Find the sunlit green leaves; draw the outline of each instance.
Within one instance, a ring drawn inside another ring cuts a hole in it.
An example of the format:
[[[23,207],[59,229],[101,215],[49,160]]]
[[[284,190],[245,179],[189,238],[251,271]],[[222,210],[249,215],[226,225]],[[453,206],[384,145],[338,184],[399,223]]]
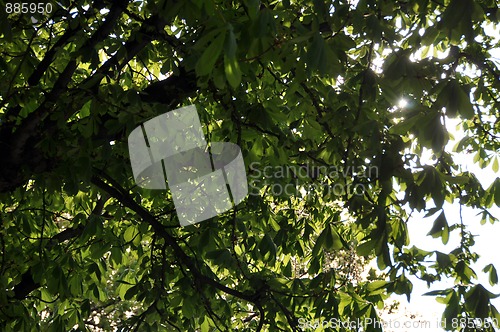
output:
[[[498,284],[498,275],[496,269],[493,264],[488,264],[482,271],[489,274],[489,282],[491,286]]]
[[[473,29],[473,21],[477,20],[481,20],[484,15],[483,9],[476,1],[470,0],[451,0],[442,15],[442,19],[440,22],[440,27],[448,31],[450,35],[450,40],[452,44],[459,44],[463,34],[465,35],[468,41],[472,41],[474,32]]]
[[[343,248],[343,244],[341,240],[340,236],[335,228],[328,224],[323,231],[319,235],[315,242],[314,248],[311,255],[315,256],[319,255],[321,249],[330,250],[338,250]]]
[[[473,278],[477,278],[476,274],[472,269],[467,261],[461,260],[456,264],[455,270],[457,275],[457,279],[463,281],[461,282],[470,283],[472,279]]]
[[[447,244],[449,239],[449,228],[447,220],[443,210],[435,220],[431,229],[427,235],[431,235],[434,238],[441,237],[443,244]]]
[[[124,239],[126,242],[130,242],[134,240],[138,235],[139,233],[137,227],[134,225],[130,225],[125,231],[123,235]]]
[[[443,323],[444,321],[444,327],[448,330],[453,330],[452,321],[458,316],[460,309],[459,297],[456,292],[452,291],[443,299],[446,304],[446,307],[443,313],[442,318]]]
[[[500,178],[496,178],[491,185],[487,190],[486,203],[490,207],[493,201],[499,208],[500,206]]]

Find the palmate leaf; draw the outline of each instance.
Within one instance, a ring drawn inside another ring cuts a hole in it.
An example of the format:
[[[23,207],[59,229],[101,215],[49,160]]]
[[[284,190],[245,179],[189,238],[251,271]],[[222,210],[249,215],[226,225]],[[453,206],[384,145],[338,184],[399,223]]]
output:
[[[474,313],[475,317],[480,318],[485,318],[489,316],[490,310],[490,300],[499,296],[492,293],[488,291],[480,284],[474,286],[466,293],[465,298],[466,302],[466,307]]]
[[[471,119],[475,113],[469,97],[469,91],[467,90],[455,80],[451,80],[449,83],[444,86],[439,94],[436,104],[446,107],[447,115],[453,118],[459,116],[466,119]]]
[[[441,237],[443,244],[447,244],[449,239],[449,228],[447,220],[443,211],[435,220],[431,229],[428,233],[427,235],[429,235],[433,237],[434,238]]]
[[[493,264],[487,264],[483,270],[483,272],[490,274],[489,275],[489,282],[491,286],[498,284],[498,275],[496,269]]]

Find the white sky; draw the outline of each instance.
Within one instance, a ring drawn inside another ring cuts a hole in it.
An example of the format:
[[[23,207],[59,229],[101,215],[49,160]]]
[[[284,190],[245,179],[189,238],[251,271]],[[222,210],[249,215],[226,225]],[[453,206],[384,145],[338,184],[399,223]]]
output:
[[[478,277],[478,282],[491,292],[500,295],[500,286],[496,285],[492,287],[489,283],[487,274],[481,271],[487,264],[493,263],[500,275],[500,241],[498,237],[500,233],[500,223],[490,224],[489,222],[483,225],[480,224],[480,216],[476,216],[479,211],[463,207],[462,212],[464,223],[475,236],[476,245],[472,248],[480,255],[479,260],[472,267]],[[440,318],[446,306],[437,302],[434,296],[423,296],[421,295],[432,290],[451,288],[455,282],[452,278],[433,283],[429,289],[425,282],[413,277],[409,277],[413,284],[413,290],[410,303],[407,302],[405,295],[401,296],[396,295],[390,298],[400,301],[400,309],[395,315],[384,315],[385,320],[405,320],[410,319],[404,314],[412,314],[417,315],[418,319],[432,322],[433,329],[425,329],[425,331],[443,331],[435,324]],[[458,246],[460,239],[458,230],[451,232],[449,241],[447,245],[443,245],[441,238],[433,238],[426,235],[430,230],[434,220],[438,215],[438,213],[428,218],[423,219],[424,213],[414,213],[408,224],[411,244],[423,250],[432,251],[437,250],[447,254]],[[491,166],[481,170],[478,165],[472,163],[472,155],[462,155],[459,159],[467,170],[474,173],[485,189],[496,179],[500,175],[492,171]],[[459,205],[445,203],[445,214],[449,224],[459,221]],[[494,206],[490,211],[495,216],[500,218],[500,208]],[[491,301],[500,311],[500,297]],[[399,329],[398,332],[423,330],[421,327],[412,329]],[[455,142],[448,143],[448,151],[452,148]]]
[[[425,282],[413,277],[409,277],[413,284],[413,290],[410,303],[407,302],[405,295],[401,296],[396,295],[390,298],[400,301],[400,310],[395,314],[382,316],[386,320],[410,320],[409,315],[413,314],[417,316],[414,320],[430,321],[432,328],[421,328],[387,329],[387,332],[392,331],[402,332],[407,331],[443,331],[437,324],[446,306],[437,302],[434,296],[423,296],[421,295],[432,290],[451,288],[455,282],[452,278],[433,283],[429,289]],[[490,286],[488,279],[488,275],[481,270],[488,264],[493,264],[500,275],[500,221],[494,224],[488,223],[481,225],[480,221],[479,210],[463,207],[462,211],[463,221],[469,231],[476,235],[474,251],[480,255],[479,260],[472,267],[479,279],[473,282],[479,282],[489,291],[496,294],[500,294],[500,285]],[[447,254],[458,246],[460,239],[458,230],[451,232],[449,241],[447,245],[442,244],[441,238],[434,238],[427,236],[438,213],[428,218],[423,219],[424,213],[414,213],[408,224],[411,244],[421,249],[431,251],[438,250]],[[460,163],[464,171],[474,173],[484,188],[488,188],[491,184],[500,174],[494,173],[490,165],[484,169],[473,163],[473,154],[462,153],[454,156],[454,160]],[[456,223],[459,219],[459,205],[445,203],[444,211],[449,224]],[[457,132],[455,128],[458,121],[447,119],[447,129],[454,136],[455,140],[449,142],[446,148],[447,151],[451,151],[454,145],[463,137],[463,133]],[[489,50],[493,61],[500,59],[500,49]],[[490,211],[495,217],[500,218],[500,209],[494,205]],[[500,297],[490,301],[500,311]],[[499,35],[498,30],[488,28],[488,32],[494,35]],[[398,106],[405,106],[406,100]],[[500,159],[500,151],[496,154]]]

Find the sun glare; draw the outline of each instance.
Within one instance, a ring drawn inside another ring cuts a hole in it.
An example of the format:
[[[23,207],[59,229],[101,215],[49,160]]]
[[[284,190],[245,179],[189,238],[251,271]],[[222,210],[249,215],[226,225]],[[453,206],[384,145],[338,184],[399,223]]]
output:
[[[405,99],[403,98],[399,100],[398,105],[399,108],[404,108],[408,105],[408,101]]]

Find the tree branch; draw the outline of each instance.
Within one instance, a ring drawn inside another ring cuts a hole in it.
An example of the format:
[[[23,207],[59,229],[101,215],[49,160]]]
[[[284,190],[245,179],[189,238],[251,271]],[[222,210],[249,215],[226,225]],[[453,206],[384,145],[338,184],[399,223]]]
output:
[[[28,149],[32,148],[29,143],[31,139],[33,139],[57,124],[57,121],[51,120],[49,122],[43,123],[50,113],[49,111],[52,107],[50,104],[56,101],[61,94],[65,91],[77,67],[77,62],[74,57],[69,62],[40,106],[26,117],[16,129],[15,123],[4,123],[0,132],[0,153],[6,162],[2,166],[4,168],[1,173],[3,179],[0,179],[0,192],[2,188],[12,189],[23,182],[18,179],[21,166],[25,166],[25,159],[35,157],[35,165],[39,163],[40,154],[34,153],[29,153]],[[124,8],[124,4],[120,2],[116,1],[111,8],[106,20],[102,26],[98,28],[91,38],[84,43],[81,49],[93,48],[110,34],[116,21],[120,16]],[[65,111],[73,112],[73,108],[66,108]],[[17,104],[14,109],[20,109]]]
[[[29,77],[27,81],[29,86],[34,86],[38,84],[43,75],[47,70],[50,65],[53,61],[54,57],[58,50],[68,42],[76,33],[83,28],[78,20],[78,24],[74,27],[69,26],[65,31],[65,32],[45,54],[43,59],[38,65],[34,71]],[[85,18],[89,18],[91,13],[96,9],[98,10],[104,7],[100,5],[96,7],[97,1],[93,6],[88,9],[82,16]]]
[[[116,199],[124,206],[135,212],[142,220],[150,225],[155,232],[157,234],[162,237],[167,244],[173,251],[176,257],[183,265],[187,267],[198,283],[202,285],[207,284],[225,293],[256,304],[257,300],[261,294],[257,293],[249,295],[228,287],[213,279],[205,275],[197,268],[195,263],[191,257],[187,255],[179,245],[174,237],[168,233],[161,223],[148,211],[134,201],[128,193],[121,187],[114,188],[105,182],[98,176],[93,176],[91,182],[97,187],[103,190]]]
[[[31,268],[23,274],[21,278],[21,282],[14,287],[14,299],[18,300],[22,300],[26,298],[30,293],[41,286],[39,283],[35,282],[33,278],[33,274]],[[69,228],[57,234],[50,239],[44,249],[49,250],[58,244],[81,235],[85,227],[83,224],[81,224],[74,228]],[[102,215],[103,209],[105,204],[109,198],[109,196],[105,195],[98,200],[94,208],[91,213],[91,215],[98,216]],[[90,215],[87,221],[88,223],[90,220]]]
[[[44,103],[33,113],[23,121],[22,128],[18,128],[15,132],[11,126],[3,123],[0,132],[0,154],[5,157],[0,174],[0,192],[10,191],[18,187],[34,174],[42,172],[58,162],[54,159],[45,160],[38,148],[27,143],[32,140],[41,141],[40,135],[47,135],[49,130],[57,124],[54,119],[44,123],[46,116],[50,113],[48,106]],[[197,90],[196,75],[192,72],[186,72],[181,65],[180,70],[182,76],[172,76],[164,80],[152,83],[140,93],[141,100],[145,102],[158,102],[171,105],[180,103],[181,100]],[[96,77],[97,73],[106,74],[115,62],[121,67],[149,43],[151,39],[144,35],[154,30],[160,35],[159,29],[164,26],[165,22],[158,23],[153,17],[144,23],[138,34],[132,37],[124,46],[125,52],[120,52],[101,66],[99,70],[81,84],[81,85]],[[79,105],[66,109],[66,118],[75,110],[89,99],[82,98],[83,102]],[[110,115],[106,114],[98,122],[102,128],[99,132],[108,132],[104,126],[106,119]],[[92,81],[92,87],[98,87],[100,79]],[[27,174],[23,175],[21,169],[28,170]],[[114,133],[110,139],[119,139]],[[118,54],[125,54],[124,58],[118,58]],[[124,131],[120,132],[120,136],[125,135]],[[87,93],[93,93],[86,88]],[[138,38],[139,33],[143,36]],[[162,35],[158,37],[166,38]]]

